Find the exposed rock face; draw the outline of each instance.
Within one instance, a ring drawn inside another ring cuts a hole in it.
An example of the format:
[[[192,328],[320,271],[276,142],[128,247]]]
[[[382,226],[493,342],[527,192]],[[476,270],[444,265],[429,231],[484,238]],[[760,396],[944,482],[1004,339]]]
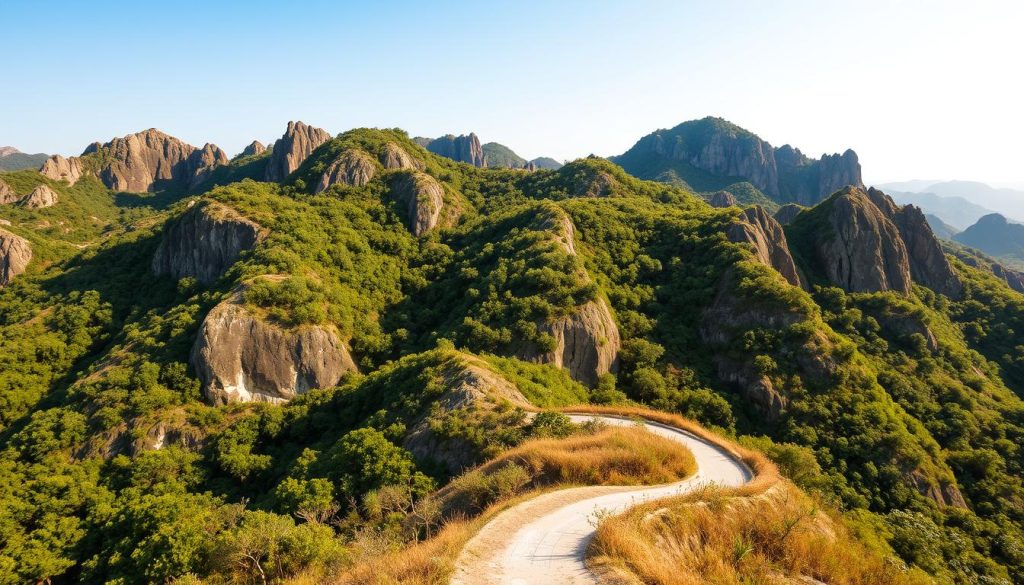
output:
[[[568,254],[574,256],[577,254],[575,244],[575,228],[573,222],[566,212],[556,205],[551,205],[539,214],[537,225],[538,229],[551,233],[554,241]]]
[[[406,204],[408,228],[418,238],[438,225],[444,203],[444,191],[442,186],[431,176],[419,171],[415,171],[404,174],[395,181],[392,188],[394,197]]]
[[[487,165],[484,151],[478,137],[473,132],[468,135],[455,136],[450,134],[430,141],[425,145],[428,150],[436,154],[477,167],[483,167]]]
[[[204,182],[215,167],[229,163],[229,160],[225,152],[217,146],[209,143],[206,143],[203,148],[195,150],[190,154],[186,162],[186,167],[184,172],[190,188],[194,188]]]
[[[150,129],[142,132],[115,139],[100,147],[91,147],[86,149],[86,153],[101,151],[105,165],[99,171],[99,178],[108,188],[119,191],[138,192],[148,192],[166,182],[187,182],[190,178],[187,169],[187,160],[196,148],[155,129]]]
[[[1009,287],[1018,292],[1024,292],[1024,274],[1007,268],[1002,265],[994,262],[991,267],[992,273],[998,278],[1006,282]]]
[[[552,336],[556,343],[552,352],[540,354],[527,350],[519,353],[520,359],[537,363],[550,363],[567,370],[572,378],[586,385],[596,386],[599,376],[618,369],[618,353],[621,347],[621,340],[609,308],[602,298],[578,306],[574,314],[541,323],[538,327],[539,331]]]
[[[264,153],[267,149],[265,145],[258,141],[254,140],[254,141],[244,148],[240,156],[251,156],[258,155]]]
[[[300,122],[289,122],[285,134],[275,142],[266,170],[265,177],[267,181],[279,182],[284,180],[299,167],[314,150],[331,139],[331,135],[326,131]]]
[[[787,225],[793,221],[804,209],[803,207],[797,204],[788,204],[783,206],[775,213],[774,218],[782,225]]]
[[[680,162],[720,177],[744,179],[772,198],[791,201],[807,205],[816,203],[845,185],[862,186],[860,167],[856,154],[850,149],[841,155],[827,155],[818,160],[808,158],[797,149],[787,145],[776,149],[752,133],[722,119],[711,117],[682,123],[673,129],[657,131],[641,139],[628,152],[612,159],[630,172],[642,178],[656,179],[662,170]],[[651,175],[651,169],[659,169]]]
[[[937,292],[952,297],[957,297],[963,292],[963,285],[949,263],[923,212],[917,206],[909,205],[898,207],[884,192],[871,188],[868,193],[870,198],[884,211],[888,214],[897,227],[907,251],[911,276],[913,280]]]
[[[725,208],[737,205],[737,200],[729,191],[717,191],[709,197],[708,201],[711,206],[718,208]]]
[[[605,197],[614,196],[618,182],[611,174],[601,170],[595,171],[588,169],[590,176],[576,183],[574,196],[579,197]]]
[[[29,242],[23,238],[0,228],[0,287],[6,286],[16,277],[25,271],[32,257],[32,252]]]
[[[375,174],[377,169],[374,159],[364,151],[356,149],[348,149],[341,153],[327,168],[315,188],[315,192],[319,193],[336,184],[352,186],[362,186],[370,182]]]
[[[232,209],[219,203],[212,202],[205,205],[196,205],[184,213],[179,219],[168,224],[162,240],[155,253],[152,263],[153,273],[160,275],[167,274],[177,279],[188,277],[196,278],[200,283],[207,284],[214,282],[239,259],[242,253],[253,248],[266,234],[266,229],[242,216]]]
[[[380,160],[385,169],[412,169],[423,170],[423,164],[414,158],[404,149],[400,146],[393,143],[387,143],[381,153]]]
[[[347,349],[334,331],[324,327],[307,327],[291,330],[260,320],[243,307],[240,293],[218,305],[205,317],[192,351],[191,361],[202,383],[206,397],[213,404],[253,401],[283,403],[311,389],[331,387],[337,383],[343,374],[357,369]]]
[[[904,479],[921,494],[941,505],[969,509],[957,485],[953,483],[941,481],[937,482],[930,480],[926,474],[918,469],[916,469],[905,475]]]
[[[11,187],[0,178],[0,205],[14,203],[20,198]]]
[[[56,204],[58,200],[58,194],[45,184],[40,184],[28,195],[22,198],[18,204],[28,209],[38,209],[50,207]]]
[[[830,200],[825,209],[827,217],[815,223],[812,235],[814,249],[810,252],[817,255],[819,265],[830,281],[850,292],[872,292],[892,290],[905,293],[910,292],[911,280],[909,258],[898,229],[886,213],[879,209],[864,191],[858,188],[848,188]],[[822,210],[817,208],[814,214],[802,214],[794,224],[817,220]]]
[[[49,178],[55,180],[62,180],[67,182],[69,186],[72,186],[78,181],[82,174],[82,170],[81,165],[78,159],[74,157],[67,159],[60,155],[53,155],[44,162],[39,172]]]
[[[776,270],[793,286],[804,286],[790,251],[784,230],[781,225],[760,206],[754,206],[745,210],[727,230],[727,237],[734,243],[748,243],[753,246],[755,255],[759,262]]]

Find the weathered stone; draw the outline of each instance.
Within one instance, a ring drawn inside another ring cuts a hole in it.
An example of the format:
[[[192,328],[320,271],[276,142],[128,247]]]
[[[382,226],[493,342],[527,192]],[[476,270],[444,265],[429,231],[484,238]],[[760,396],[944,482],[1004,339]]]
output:
[[[0,228],[0,287],[6,286],[16,277],[25,271],[32,257],[31,247],[28,240]]]
[[[419,161],[411,156],[407,151],[397,144],[391,143],[386,143],[380,156],[380,161],[385,169],[408,169],[423,170],[423,164]]]
[[[473,132],[468,135],[455,136],[450,134],[427,142],[425,146],[429,151],[442,156],[478,167],[487,167],[486,159],[483,149],[478,137]]]
[[[228,164],[229,159],[224,151],[215,145],[208,143],[202,148],[194,150],[189,156],[186,162],[186,167],[184,172],[190,188],[194,188],[198,186],[208,179],[211,172],[218,166]]]
[[[520,359],[536,363],[549,363],[567,370],[572,378],[589,386],[595,386],[600,375],[618,370],[618,353],[621,348],[621,342],[618,330],[609,308],[602,298],[576,306],[575,313],[543,322],[538,325],[539,332],[549,335],[554,339],[554,348],[551,352],[541,353],[532,348],[523,349],[517,354]]]
[[[240,257],[242,253],[253,248],[268,233],[260,225],[242,216],[236,210],[216,202],[195,205],[176,220],[168,223],[163,238],[156,251],[152,263],[153,272],[159,275],[168,274],[176,279],[191,277],[204,284],[212,283],[221,277]]]
[[[783,206],[775,213],[774,218],[783,226],[790,224],[805,208],[797,204],[787,204]]]
[[[66,181],[69,186],[73,186],[79,179],[82,175],[82,170],[80,162],[77,158],[73,157],[69,159],[59,155],[53,155],[45,161],[40,169],[40,173],[51,179]]]
[[[708,198],[708,201],[711,206],[718,208],[725,208],[738,205],[736,198],[728,191],[721,190],[714,193]]]
[[[192,352],[191,361],[202,383],[204,393],[212,404],[253,401],[283,403],[311,389],[331,387],[347,372],[357,371],[356,365],[334,329],[318,326],[305,326],[294,329],[286,329],[258,318],[244,306],[240,291],[230,299],[219,304],[204,319]]]
[[[267,150],[266,146],[260,142],[255,140],[247,146],[243,150],[239,156],[252,156],[262,154]]]
[[[0,205],[14,203],[20,198],[17,194],[7,183],[0,179]]]
[[[753,206],[745,210],[727,230],[727,237],[734,243],[750,243],[753,247],[755,256],[759,262],[776,270],[792,285],[806,287],[795,264],[789,248],[785,233],[781,225],[760,206]]]
[[[102,154],[101,160],[103,164],[99,171],[98,176],[107,187],[116,191],[139,192],[151,191],[169,183],[187,184],[190,178],[187,167],[187,161],[195,147],[155,129],[150,129],[145,131],[115,139],[101,147],[91,147],[86,149],[86,153],[96,152]]]
[[[338,156],[327,168],[315,188],[315,192],[319,193],[336,184],[351,186],[362,186],[370,182],[376,173],[377,168],[373,158],[364,151],[356,149],[347,149]]]
[[[426,233],[438,225],[444,203],[444,189],[434,178],[423,172],[414,171],[402,174],[393,184],[392,192],[397,201],[404,202],[407,208],[407,224],[410,231],[418,237]]]
[[[275,142],[265,173],[265,180],[269,181],[280,182],[288,178],[317,148],[331,139],[331,135],[326,131],[300,122],[289,122],[285,134]]]
[[[28,209],[38,209],[50,207],[54,205],[58,202],[58,194],[54,191],[48,185],[40,184],[28,195],[20,199],[19,205]]]

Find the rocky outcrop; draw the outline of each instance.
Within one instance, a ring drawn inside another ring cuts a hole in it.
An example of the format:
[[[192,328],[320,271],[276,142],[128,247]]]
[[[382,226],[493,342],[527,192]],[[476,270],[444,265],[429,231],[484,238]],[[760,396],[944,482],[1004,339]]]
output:
[[[74,157],[69,159],[59,155],[53,155],[45,161],[40,169],[41,174],[51,179],[56,180],[66,181],[69,186],[73,186],[83,174],[80,161]]]
[[[577,255],[575,244],[575,228],[571,218],[561,207],[553,204],[539,212],[536,224],[537,229],[549,233],[556,244],[566,253],[572,256]]]
[[[334,330],[326,327],[314,326],[286,329],[258,318],[244,306],[239,292],[230,299],[219,304],[204,319],[192,351],[191,360],[209,403],[224,404],[232,402],[260,402],[283,403],[311,389],[331,387],[336,384],[344,373],[356,371],[356,366],[347,349]]]
[[[262,154],[267,151],[267,147],[259,141],[255,140],[247,146],[243,150],[240,155],[244,157],[247,156],[253,156]]]
[[[284,181],[292,173],[311,155],[314,150],[331,139],[331,135],[325,130],[307,125],[301,121],[297,122],[289,122],[285,134],[278,140],[274,144],[265,173],[265,180],[276,182]]]
[[[794,223],[808,233],[812,249],[803,251],[816,258],[818,266],[831,282],[850,292],[873,292],[890,290],[906,293],[910,291],[911,280],[909,259],[899,230],[887,214],[878,208],[865,191],[858,188],[847,188],[811,213],[802,214]]]
[[[897,227],[907,252],[911,276],[914,281],[939,293],[955,298],[960,296],[963,291],[962,283],[950,264],[921,209],[913,205],[897,206],[884,192],[871,188],[867,194],[878,207],[888,214]]]
[[[214,144],[206,143],[203,148],[195,150],[189,155],[184,172],[189,188],[195,188],[207,180],[211,172],[218,166],[228,164],[229,159],[225,152]]]
[[[1024,293],[1024,274],[1011,269],[1009,269],[998,263],[992,263],[991,268],[993,275],[1002,280],[1011,288],[1016,291]]]
[[[748,243],[752,245],[756,259],[761,263],[775,269],[792,285],[806,287],[795,264],[789,248],[785,233],[781,225],[760,206],[754,206],[745,210],[727,230],[726,234],[730,241],[737,243]]]
[[[939,481],[930,479],[926,473],[918,468],[904,475],[904,480],[922,495],[941,505],[969,509],[957,485],[950,481]]]
[[[414,171],[404,173],[393,182],[392,193],[396,200],[403,203],[407,209],[407,224],[410,231],[418,237],[426,233],[438,225],[444,205],[444,189],[434,178],[424,172]]]
[[[48,185],[40,184],[28,195],[20,199],[18,203],[19,205],[28,209],[38,209],[50,207],[54,205],[58,202],[58,194],[52,189]]]
[[[621,345],[619,333],[609,308],[602,298],[577,306],[573,314],[542,322],[538,326],[538,331],[554,338],[554,348],[551,352],[539,353],[532,349],[521,350],[517,355],[521,360],[537,363],[549,363],[566,370],[573,379],[589,386],[595,386],[600,375],[618,370],[618,355]]]
[[[479,139],[473,132],[468,135],[455,136],[450,134],[433,140],[426,141],[425,147],[431,152],[457,161],[466,163],[476,167],[483,167],[487,166],[485,154]]]
[[[374,160],[367,152],[357,149],[347,149],[340,154],[327,168],[315,188],[315,192],[319,193],[336,184],[351,186],[362,186],[370,182],[376,173],[377,168]]]
[[[191,178],[187,168],[187,161],[195,147],[155,129],[151,129],[116,139],[101,146],[87,148],[85,153],[95,153],[100,155],[99,159],[102,165],[98,172],[99,179],[109,188],[116,191],[139,192],[151,191],[173,183],[186,185]]]
[[[577,197],[608,197],[614,195],[619,184],[615,177],[605,171],[592,169],[588,168],[580,179],[575,183],[575,188],[573,195]]]
[[[385,169],[408,169],[423,170],[423,164],[419,161],[413,158],[405,149],[398,145],[393,143],[387,143],[384,147],[380,155],[380,161]]]
[[[0,229],[0,287],[6,286],[16,277],[25,271],[32,257],[31,246],[27,240],[8,231]]]
[[[817,202],[847,185],[862,186],[860,165],[856,155],[851,149],[842,154],[823,156],[821,160],[810,159],[788,144],[777,149],[754,134],[722,119],[709,117],[699,120],[690,121],[668,130],[659,130],[641,139],[628,152],[612,159],[627,171],[642,178],[657,179],[664,172],[677,166],[680,162],[719,177],[746,180],[772,198],[809,205]]]
[[[17,194],[7,183],[0,179],[0,205],[13,203],[18,201],[19,197]]]
[[[168,223],[161,241],[155,253],[152,263],[153,273],[160,275],[169,275],[176,279],[191,277],[204,284],[212,283],[237,262],[242,253],[251,249],[266,236],[266,230],[258,224],[242,216],[231,208],[216,202],[195,205],[175,221]]]
[[[783,206],[775,213],[774,218],[783,226],[790,224],[805,208],[797,204],[787,204]]]
[[[709,204],[713,207],[720,208],[725,208],[738,205],[736,198],[729,192],[722,190],[723,191],[718,191],[710,195],[708,199]]]

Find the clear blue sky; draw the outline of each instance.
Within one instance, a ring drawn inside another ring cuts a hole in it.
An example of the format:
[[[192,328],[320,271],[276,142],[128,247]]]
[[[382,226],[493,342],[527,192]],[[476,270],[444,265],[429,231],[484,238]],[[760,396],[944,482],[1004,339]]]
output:
[[[24,150],[78,154],[88,143],[154,126],[194,144],[217,143],[233,155],[252,139],[268,142],[281,134],[287,121],[297,118],[337,133],[356,126],[402,127],[414,136],[475,131],[485,141],[500,141],[528,158],[547,154],[560,159],[621,153],[647,132],[708,114],[726,117],[775,144],[792,143],[813,156],[852,147],[859,152],[868,181],[917,178],[1024,181],[1023,2],[858,2],[804,1],[454,2],[149,2],[0,0],[4,53],[0,141]]]

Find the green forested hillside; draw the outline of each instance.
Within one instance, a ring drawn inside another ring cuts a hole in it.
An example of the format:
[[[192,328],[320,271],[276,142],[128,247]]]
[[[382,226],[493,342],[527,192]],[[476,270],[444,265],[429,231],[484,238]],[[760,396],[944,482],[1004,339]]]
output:
[[[605,159],[590,158],[535,173],[473,167],[431,154],[398,129],[347,131],[317,148],[283,184],[259,182],[268,154],[242,158],[215,169],[205,186],[190,193],[136,195],[110,192],[93,176],[68,187],[27,170],[0,175],[19,195],[46,181],[61,195],[57,205],[39,211],[0,205],[8,230],[29,240],[35,253],[27,271],[0,291],[0,575],[0,582],[250,582],[335,573],[371,544],[390,551],[431,535],[440,516],[417,506],[460,471],[533,437],[561,433],[561,419],[527,416],[521,400],[540,407],[635,402],[688,416],[764,449],[795,482],[842,510],[864,542],[932,575],[938,584],[1024,582],[1024,328],[1024,297],[984,270],[953,260],[964,291],[952,299],[916,283],[910,292],[851,293],[826,282],[797,226],[787,232],[808,290],[792,285],[729,234],[740,210],[711,208],[689,189],[721,189],[692,175],[670,183],[639,180]],[[331,388],[307,389],[288,403],[240,402],[214,406],[196,366],[195,345],[207,313],[231,300],[282,335],[319,329],[335,333],[355,362]],[[153,274],[154,254],[186,214],[214,202],[265,228],[266,235],[212,282]],[[553,364],[560,327],[583,329],[581,315],[605,305],[618,337],[588,329],[595,360],[615,349],[615,363],[591,385],[573,378],[575,364]],[[352,165],[342,180],[314,192],[339,161]],[[763,200],[749,183],[732,191],[743,203]],[[434,222],[417,238],[409,227],[426,217]]]

